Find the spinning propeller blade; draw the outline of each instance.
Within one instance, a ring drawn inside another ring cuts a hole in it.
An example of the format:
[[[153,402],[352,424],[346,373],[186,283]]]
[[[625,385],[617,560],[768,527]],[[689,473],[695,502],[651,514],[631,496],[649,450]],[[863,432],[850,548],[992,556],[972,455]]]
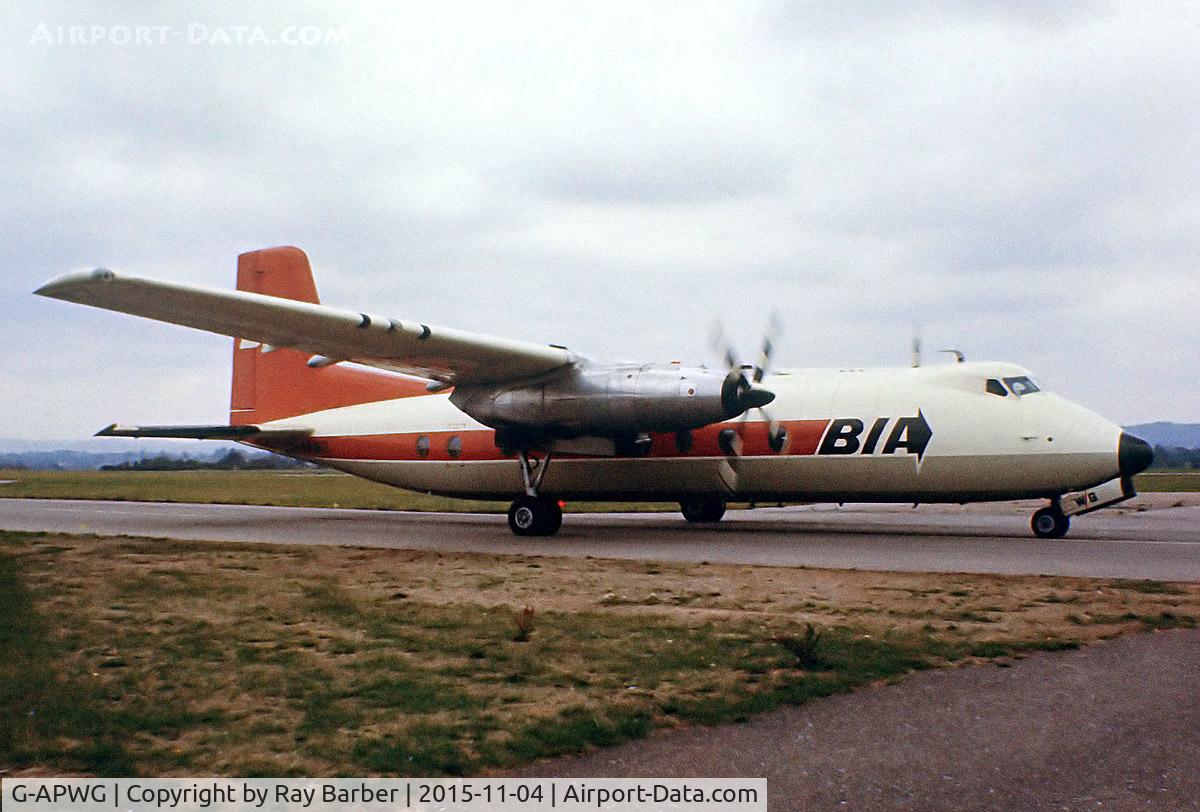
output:
[[[737,353],[719,321],[715,323],[711,336],[713,349],[722,355],[728,369],[724,393],[728,410],[733,413],[740,412],[742,426],[748,420],[750,410],[757,410],[768,419],[769,442],[773,450],[778,450],[782,448],[785,437],[779,425],[764,408],[775,399],[775,394],[760,385],[769,370],[775,346],[782,330],[781,320],[776,312],[772,310],[762,341],[758,363],[752,367],[740,364]],[[750,377],[746,376],[746,370],[752,370]]]

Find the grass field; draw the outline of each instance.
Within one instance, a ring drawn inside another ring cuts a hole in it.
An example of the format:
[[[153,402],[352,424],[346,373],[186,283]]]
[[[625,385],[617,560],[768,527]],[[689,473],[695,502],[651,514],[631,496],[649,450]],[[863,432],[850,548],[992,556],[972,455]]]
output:
[[[1003,664],[1032,651],[1066,648],[1129,631],[1194,625],[1200,609],[1200,585],[1057,578],[878,573],[318,547],[294,547],[2,533],[0,545],[0,771],[170,775],[454,774],[484,772],[646,735],[654,729],[740,720],[782,704],[802,702],[926,668],[993,660]]]
[[[1143,493],[1162,492],[1200,492],[1200,471],[1192,470],[1162,470],[1146,472],[1135,477],[1135,486],[1138,491]]]
[[[456,499],[411,492],[335,472],[249,471],[182,471],[160,472],[116,471],[34,471],[0,470],[0,491],[0,497],[180,502],[430,511],[505,513],[509,502]],[[638,511],[679,510],[677,503],[571,503],[566,509],[577,512],[612,510]]]
[[[465,500],[419,494],[332,472],[226,471],[137,472],[125,471],[1,471],[0,497],[86,499],[212,503],[406,510],[502,513],[508,510],[508,502]],[[1145,492],[1200,492],[1200,475],[1193,472],[1157,472],[1136,477],[1136,489]],[[607,511],[678,511],[676,503],[599,503],[571,502],[565,509],[574,512]]]

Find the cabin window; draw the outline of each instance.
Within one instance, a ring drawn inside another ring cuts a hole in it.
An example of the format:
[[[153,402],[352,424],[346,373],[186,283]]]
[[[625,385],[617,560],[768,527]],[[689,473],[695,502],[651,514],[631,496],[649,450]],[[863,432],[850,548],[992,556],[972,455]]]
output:
[[[421,457],[426,457],[429,455],[431,443],[429,437],[425,435],[418,436],[416,443],[416,448],[417,454]]]
[[[462,449],[462,442],[461,437],[457,435],[452,435],[447,442],[447,452],[451,458],[457,458],[461,455]]]
[[[1003,384],[997,379],[988,379],[986,383],[986,389],[987,393],[1002,397],[1006,397],[1008,393]]]
[[[1004,377],[1004,382],[1014,394],[1019,397],[1040,391],[1039,387],[1027,376]]]

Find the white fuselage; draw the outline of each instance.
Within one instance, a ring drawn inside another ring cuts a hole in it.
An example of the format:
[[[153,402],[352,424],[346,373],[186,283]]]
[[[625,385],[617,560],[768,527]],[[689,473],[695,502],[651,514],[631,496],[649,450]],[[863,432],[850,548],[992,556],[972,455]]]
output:
[[[1029,373],[1013,364],[980,362],[897,369],[802,369],[773,373],[764,383],[777,397],[767,408],[683,435],[654,435],[647,455],[610,457],[555,455],[542,484],[542,492],[565,499],[674,499],[693,494],[718,494],[732,500],[785,501],[975,501],[1056,496],[1119,477],[1118,454],[1120,427],[1076,404],[1043,390],[1020,395],[1004,384],[1005,395],[987,389],[988,382],[1026,377]],[[268,424],[267,428],[301,427],[314,430],[311,459],[360,476],[417,491],[476,498],[511,498],[524,492],[517,459],[496,449],[493,431],[458,410],[444,393],[332,409]],[[788,439],[776,450],[767,441],[771,420],[786,429]],[[734,447],[718,439],[724,429],[735,430]]]

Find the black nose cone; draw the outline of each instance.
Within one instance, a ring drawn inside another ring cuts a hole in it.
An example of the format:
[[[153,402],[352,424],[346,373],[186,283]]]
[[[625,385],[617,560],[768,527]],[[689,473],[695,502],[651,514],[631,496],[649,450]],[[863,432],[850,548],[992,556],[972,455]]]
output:
[[[1120,436],[1118,450],[1118,463],[1120,471],[1123,476],[1130,476],[1139,473],[1149,467],[1153,460],[1153,450],[1147,442],[1135,436],[1122,432]]]

